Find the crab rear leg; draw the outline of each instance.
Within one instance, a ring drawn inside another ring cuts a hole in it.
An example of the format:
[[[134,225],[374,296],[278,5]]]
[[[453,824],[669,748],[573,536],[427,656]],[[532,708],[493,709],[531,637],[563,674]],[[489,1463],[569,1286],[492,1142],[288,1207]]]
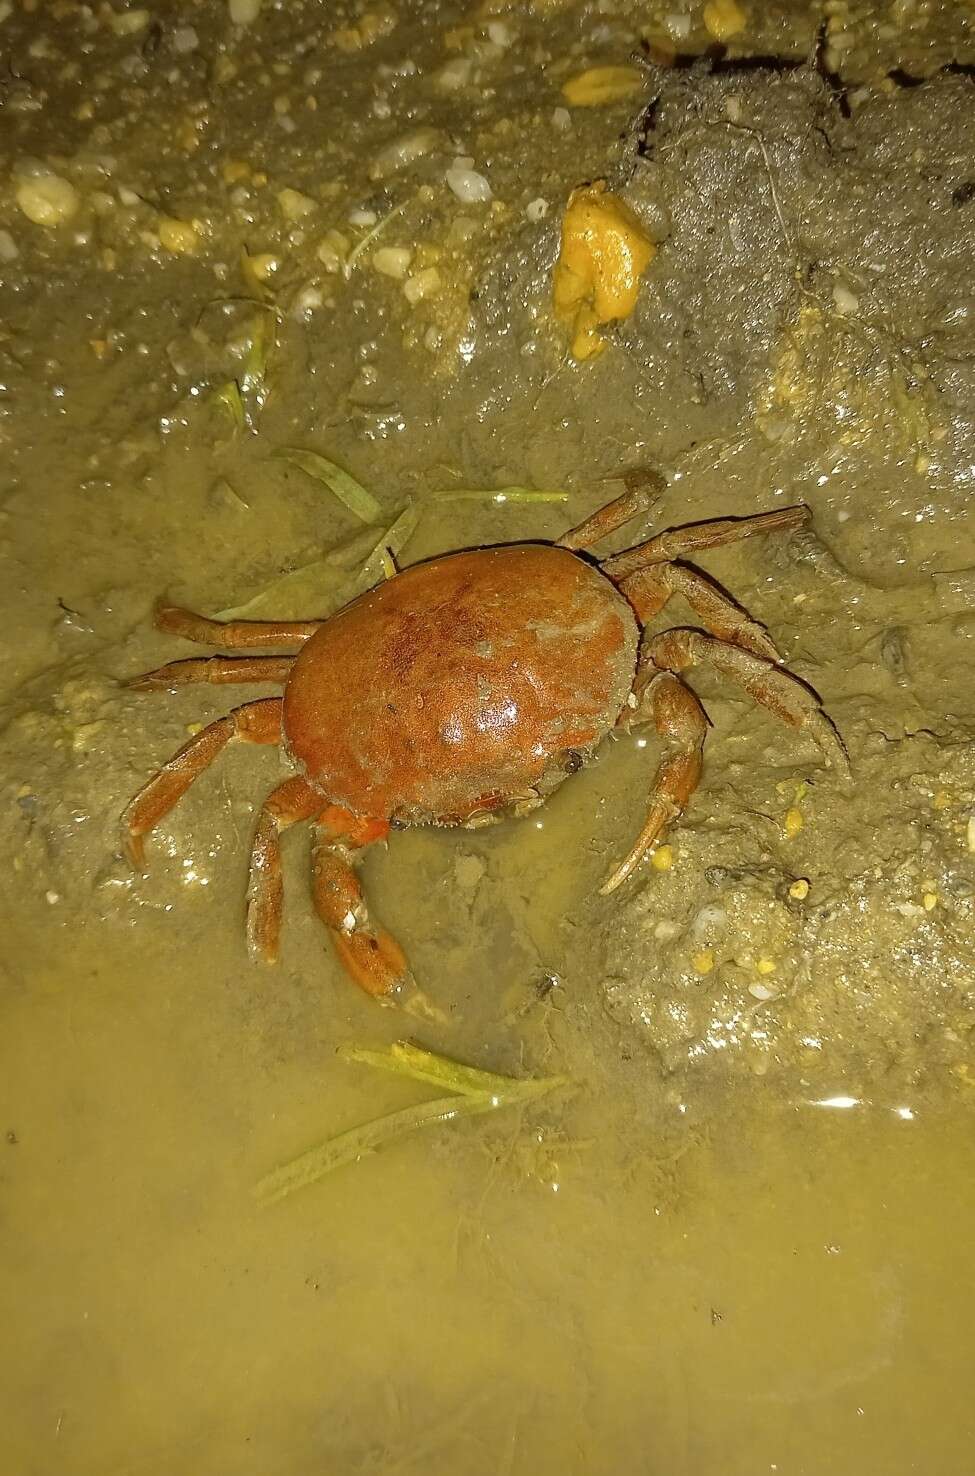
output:
[[[280,834],[292,825],[312,818],[321,810],[321,799],[301,777],[292,777],[276,787],[264,801],[255,834],[251,853],[247,899],[247,944],[251,956],[272,964],[277,959],[283,899]]]
[[[642,625],[660,611],[674,594],[680,594],[709,632],[720,639],[737,645],[767,660],[778,662],[779,654],[769,634],[729,596],[696,569],[683,564],[661,564],[641,569],[617,582],[618,587],[630,602]]]
[[[123,844],[126,853],[134,865],[141,865],[144,858],[144,838],[174,806],[197,777],[208,768],[227,744],[233,740],[275,746],[281,739],[282,698],[272,698],[247,703],[209,725],[193,737],[153,776],[128,805],[122,816]]]
[[[603,562],[601,568],[611,579],[617,581],[648,565],[664,563],[683,558],[697,550],[715,547],[766,533],[790,531],[807,522],[811,515],[807,505],[800,504],[764,513],[742,518],[714,520],[666,531]]]
[[[667,483],[661,474],[650,469],[640,469],[621,474],[628,491],[596,511],[582,523],[567,532],[557,540],[558,546],[573,550],[582,550],[590,547],[636,517],[648,511],[666,489]]]
[[[681,629],[667,631],[651,640],[647,654],[656,667],[676,673],[703,661],[738,684],[755,700],[792,727],[807,731],[819,747],[828,765],[849,783],[852,777],[846,749],[835,727],[824,711],[816,694],[795,676],[773,663],[736,646],[692,630]]]
[[[225,647],[229,649],[265,649],[278,646],[300,646],[310,638],[321,625],[322,621],[299,622],[289,621],[266,622],[235,620],[226,622],[209,618],[178,606],[158,606],[154,614],[154,626],[161,631],[197,643]]]
[[[412,981],[405,955],[395,939],[371,920],[354,867],[355,858],[362,848],[388,835],[389,825],[384,821],[359,819],[339,806],[331,806],[320,815],[317,823],[313,853],[313,893],[316,910],[328,929],[342,965],[353,980],[371,996],[388,999],[402,992]]]
[[[282,685],[286,683],[295,658],[291,656],[248,657],[240,658],[216,656],[201,658],[192,658],[169,663],[127,681],[124,685],[131,690],[144,691],[173,690],[181,686],[200,683],[217,684],[269,683]]]
[[[643,828],[631,851],[615,868],[600,889],[602,896],[610,893],[623,883],[669,825],[679,817],[700,780],[703,745],[707,730],[707,720],[700,702],[676,675],[662,670],[653,676],[644,688],[633,723],[652,719],[666,747],[652,786],[649,813]]]

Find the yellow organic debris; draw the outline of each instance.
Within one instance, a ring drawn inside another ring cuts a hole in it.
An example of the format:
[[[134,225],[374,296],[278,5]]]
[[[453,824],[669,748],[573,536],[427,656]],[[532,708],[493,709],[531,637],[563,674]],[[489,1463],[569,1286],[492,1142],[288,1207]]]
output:
[[[644,89],[644,75],[633,66],[605,66],[587,69],[567,80],[562,89],[563,96],[570,105],[580,107],[593,107],[615,102],[637,94]]]
[[[195,226],[190,222],[164,216],[159,222],[158,233],[161,246],[166,250],[174,254],[194,254],[200,243],[200,238]]]
[[[562,225],[561,248],[553,279],[553,305],[558,318],[571,326],[573,335],[571,351],[576,360],[585,360],[601,352],[605,345],[596,332],[599,326],[628,316],[635,306],[640,277],[657,250],[632,210],[616,196],[608,192],[603,180],[572,192]]]
[[[792,838],[797,835],[803,827],[804,821],[801,811],[796,807],[791,807],[786,813],[784,819],[784,829],[787,837]]]
[[[657,847],[651,857],[651,866],[660,871],[670,870],[674,864],[674,854],[673,849],[668,843]]]
[[[706,29],[717,40],[723,42],[744,29],[748,16],[735,0],[709,0],[703,10],[703,18]]]

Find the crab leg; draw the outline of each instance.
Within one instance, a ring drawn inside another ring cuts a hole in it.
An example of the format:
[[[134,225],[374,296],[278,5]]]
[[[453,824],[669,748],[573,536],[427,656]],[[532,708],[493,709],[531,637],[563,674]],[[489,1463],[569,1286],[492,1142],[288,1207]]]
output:
[[[204,658],[192,658],[170,663],[131,679],[124,684],[129,689],[140,691],[172,690],[178,687],[195,683],[226,684],[263,682],[281,684],[286,682],[295,658],[291,656],[249,657],[240,658],[215,656]]]
[[[794,529],[807,521],[811,515],[807,506],[801,504],[745,518],[715,520],[666,531],[645,542],[608,559],[601,566],[608,576],[617,581],[645,566],[664,563],[679,559],[694,551],[718,546],[767,533]]]
[[[300,622],[275,621],[271,622],[246,621],[238,620],[226,622],[211,619],[180,607],[160,606],[154,613],[154,625],[159,630],[196,643],[222,646],[231,649],[265,649],[269,647],[302,645],[322,625],[322,621]]]
[[[128,805],[122,816],[124,850],[134,865],[141,865],[144,858],[143,839],[173,807],[193,782],[214,760],[231,740],[270,745],[278,744],[281,736],[282,698],[273,698],[246,703],[206,727],[193,737],[160,769],[155,773]]]
[[[386,821],[361,820],[339,806],[330,806],[317,820],[313,854],[313,894],[316,910],[328,929],[342,965],[354,981],[371,996],[391,997],[412,981],[404,952],[392,936],[372,923],[353,865],[356,853],[369,844],[386,836],[389,827]]]
[[[699,781],[702,768],[702,749],[707,730],[707,719],[699,701],[677,676],[664,671],[653,676],[643,691],[634,722],[652,719],[666,746],[651,789],[649,814],[635,845],[599,889],[602,896],[610,893],[624,882],[669,824],[679,817]]]
[[[849,781],[851,774],[848,756],[839,734],[822,708],[817,696],[798,678],[771,662],[729,643],[689,630],[666,631],[649,642],[646,654],[655,667],[676,673],[703,661],[741,686],[751,697],[792,727],[807,730],[822,752],[828,765]]]
[[[629,601],[642,625],[661,610],[673,594],[681,595],[711,634],[768,660],[777,662],[780,657],[768,633],[713,582],[691,566],[680,564],[662,564],[639,570],[618,582],[618,586]]]
[[[573,550],[586,549],[609,535],[627,522],[649,510],[666,488],[666,480],[658,473],[647,468],[622,474],[622,480],[626,483],[627,491],[619,497],[596,511],[581,524],[565,533],[558,541],[556,545]]]
[[[255,834],[250,859],[246,922],[248,949],[252,957],[271,963],[277,959],[283,897],[280,839],[281,832],[293,825],[312,818],[321,810],[321,798],[301,777],[292,777],[275,788],[264,801]]]

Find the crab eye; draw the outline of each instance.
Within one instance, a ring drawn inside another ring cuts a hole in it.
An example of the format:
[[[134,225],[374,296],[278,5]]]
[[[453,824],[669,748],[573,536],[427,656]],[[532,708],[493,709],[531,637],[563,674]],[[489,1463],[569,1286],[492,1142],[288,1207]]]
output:
[[[579,771],[583,766],[584,760],[582,755],[577,750],[568,750],[563,758],[563,765],[564,769],[567,774],[572,774]]]

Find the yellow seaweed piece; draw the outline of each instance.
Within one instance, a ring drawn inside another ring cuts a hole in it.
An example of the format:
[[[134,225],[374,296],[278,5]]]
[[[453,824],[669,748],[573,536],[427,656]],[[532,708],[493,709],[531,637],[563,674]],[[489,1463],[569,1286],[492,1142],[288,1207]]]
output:
[[[747,13],[733,0],[710,0],[703,8],[703,18],[706,29],[718,41],[723,42],[744,29],[747,22]]]
[[[553,305],[557,318],[571,326],[573,335],[571,351],[576,360],[585,360],[600,353],[605,345],[596,330],[603,324],[627,317],[635,306],[640,277],[657,250],[634,213],[620,198],[607,191],[604,180],[572,192],[563,220],[561,247],[553,278]]]
[[[587,69],[567,80],[562,89],[563,96],[570,105],[580,107],[600,106],[621,100],[641,92],[645,85],[644,75],[633,66],[601,66]]]

